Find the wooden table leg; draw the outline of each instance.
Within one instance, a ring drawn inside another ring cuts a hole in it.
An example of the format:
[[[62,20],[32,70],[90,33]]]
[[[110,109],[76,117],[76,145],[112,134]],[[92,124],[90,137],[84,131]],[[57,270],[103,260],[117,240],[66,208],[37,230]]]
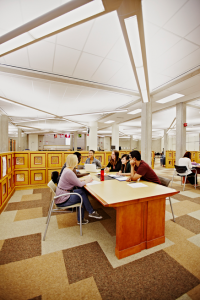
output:
[[[142,202],[116,208],[116,245],[115,252],[116,256],[120,259],[139,252],[147,248],[150,248],[165,242],[165,238],[164,234],[165,230],[165,198],[161,198],[157,200],[153,200],[146,202]]]

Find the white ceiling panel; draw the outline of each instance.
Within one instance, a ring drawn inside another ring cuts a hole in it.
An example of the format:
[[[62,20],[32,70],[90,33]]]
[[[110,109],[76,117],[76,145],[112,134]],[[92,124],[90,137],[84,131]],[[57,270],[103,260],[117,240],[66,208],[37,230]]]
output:
[[[22,20],[20,6],[20,1],[18,0],[1,0],[0,3],[0,28],[4,29],[5,31],[5,33],[10,31],[22,25]]]
[[[55,49],[55,45],[51,43],[43,42],[45,41],[40,41],[40,42],[33,44],[27,47],[28,49],[29,57],[30,61],[30,65],[32,69],[41,70],[45,71],[52,72],[53,61]]]
[[[50,86],[50,82],[41,80],[34,80],[33,83],[33,89],[34,101],[31,106],[38,107],[39,109],[46,110],[48,109],[48,102]]]
[[[187,2],[187,0],[175,0],[177,1],[171,0],[143,0],[142,3],[144,18],[144,19],[149,21],[156,25],[160,26],[162,27],[176,12],[180,9],[183,4]]]
[[[190,0],[165,24],[164,28],[180,36],[184,37],[196,28],[200,23],[200,1],[198,0]]]
[[[179,61],[163,71],[161,73],[167,76],[175,77],[182,74],[199,65],[200,63],[200,49],[198,49],[190,54]]]
[[[187,106],[186,113],[186,122],[188,122],[188,125],[193,125],[200,124],[199,110],[198,109]]]
[[[145,40],[151,41],[151,38],[154,37],[154,36],[160,29],[161,28],[151,23],[146,20],[144,20],[144,26]]]
[[[7,65],[8,64],[14,66],[20,66],[28,68],[30,68],[29,60],[28,55],[27,49],[26,47],[11,53],[5,56],[4,55],[4,59]]]
[[[90,54],[82,52],[82,53],[77,65],[73,74],[73,77],[89,80],[95,72],[103,60],[103,58]]]
[[[120,85],[120,87],[131,90],[139,92],[138,91],[138,89],[136,81],[134,75],[132,75],[128,81]]]
[[[133,70],[132,72],[132,67],[130,66],[125,66],[117,72],[108,82],[108,84],[109,84],[120,87],[125,83],[129,81],[131,77],[134,77]],[[135,81],[134,86],[137,88],[136,82]]]
[[[149,81],[150,89],[151,91],[156,88],[166,83],[172,79],[172,77],[162,75],[162,74],[157,73],[153,72],[149,72]]]
[[[105,57],[117,41],[118,39],[122,34],[118,18],[116,12],[112,12],[96,19],[95,20],[94,24],[86,43],[84,47],[84,52],[86,52],[99,56]]]
[[[153,112],[152,119],[152,128],[156,128],[165,129],[169,128],[171,124],[176,116],[176,107],[172,107],[172,108],[161,111],[154,113]]]
[[[111,77],[115,75],[123,65],[122,64],[115,61],[110,61],[112,60],[105,59],[99,67],[92,77],[93,82],[94,81],[107,83],[111,78]]]
[[[199,26],[196,28],[190,33],[185,37],[186,39],[192,41],[192,42],[197,44],[200,45],[200,26]]]
[[[175,93],[178,93],[184,90],[185,89],[189,88],[196,85],[200,83],[200,79],[199,76],[195,76],[191,78],[184,81],[169,88],[167,90],[171,91]]]
[[[116,60],[117,61],[125,64],[129,64],[130,66],[130,61],[128,53],[125,42],[123,37],[120,37],[116,44],[114,46],[111,50],[106,57],[107,58],[112,60]]]
[[[196,92],[200,92],[200,81],[199,79],[199,83],[196,85],[189,88],[185,89],[181,91],[184,95],[189,95]]]
[[[53,43],[55,44],[57,39],[57,34],[54,35],[47,38],[43,39],[43,41]]]
[[[163,70],[176,63],[194,51],[198,49],[198,46],[195,45],[185,40],[181,40],[171,48],[158,59],[154,61],[155,68],[159,71]]]
[[[81,52],[76,50],[65,47],[58,45],[56,47],[54,63],[53,72],[55,73],[67,75],[72,75],[73,72],[75,68],[77,62],[80,56],[80,54]]]
[[[57,44],[71,48],[78,50],[82,50],[85,44],[92,27],[94,22],[94,20],[91,20],[91,21],[84,23],[80,25],[57,34]]]

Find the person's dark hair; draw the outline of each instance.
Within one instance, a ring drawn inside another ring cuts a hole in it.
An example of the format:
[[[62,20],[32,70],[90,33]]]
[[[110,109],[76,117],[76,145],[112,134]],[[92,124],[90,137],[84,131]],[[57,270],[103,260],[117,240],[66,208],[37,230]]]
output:
[[[72,153],[77,156],[78,160],[78,164],[80,162],[81,158],[81,153],[77,152],[74,152],[76,153]]]
[[[138,161],[142,160],[141,159],[141,155],[139,151],[135,150],[131,152],[130,153],[131,157],[136,159]]]
[[[129,155],[127,154],[123,154],[121,158],[121,159],[125,157],[127,162],[129,161]],[[122,164],[121,169],[122,172],[126,169],[126,165],[124,164]]]
[[[190,152],[186,152],[183,157],[187,157],[187,158],[191,159],[191,153]]]
[[[95,151],[93,150],[89,150],[89,152],[93,152],[94,155],[95,153]]]
[[[114,165],[112,166],[116,165],[119,160],[119,151],[115,150],[111,151],[115,153],[115,159],[112,159],[112,156],[110,161],[111,165]]]

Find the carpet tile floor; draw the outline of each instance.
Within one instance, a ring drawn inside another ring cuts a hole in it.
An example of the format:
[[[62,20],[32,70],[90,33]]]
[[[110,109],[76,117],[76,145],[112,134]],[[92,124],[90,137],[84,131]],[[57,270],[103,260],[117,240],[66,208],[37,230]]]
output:
[[[53,213],[45,241],[42,240],[46,224],[46,219],[49,207],[51,196],[48,188],[16,191],[0,216],[0,300],[55,300],[77,300],[81,299],[88,300],[136,300],[156,299],[161,300],[200,300],[200,186],[195,190],[192,185],[186,183],[185,192],[179,178],[175,176],[172,187],[181,192],[171,198],[175,216],[176,223],[173,222],[169,201],[166,201],[165,243],[150,249],[142,251],[134,255],[118,260],[115,255],[116,231],[116,216],[115,209],[103,207],[99,202],[89,195],[89,199],[94,208],[103,216],[103,220],[90,219],[90,223],[83,227],[83,236],[80,236],[80,231],[76,219],[76,213]],[[156,160],[155,169],[157,175],[172,179],[173,169],[164,169]],[[86,212],[85,217],[89,218]]]

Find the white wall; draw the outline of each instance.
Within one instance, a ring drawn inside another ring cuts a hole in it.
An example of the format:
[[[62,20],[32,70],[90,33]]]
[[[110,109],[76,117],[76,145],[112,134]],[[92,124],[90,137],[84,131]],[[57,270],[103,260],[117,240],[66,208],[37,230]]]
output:
[[[28,149],[31,151],[38,151],[38,134],[29,134],[28,137]]]
[[[110,151],[111,149],[111,138],[106,136],[104,138],[104,145],[103,143],[104,147],[104,151]]]
[[[154,140],[152,140],[152,151],[159,152],[159,153],[162,152],[161,147],[161,137],[160,139]]]
[[[28,149],[28,139],[27,134],[23,133],[21,135],[21,149],[19,150],[24,151],[26,149]],[[8,137],[10,139],[12,139],[16,141],[16,151],[18,148],[18,136],[16,133],[15,135],[9,134]]]
[[[199,144],[200,146],[199,141],[200,143],[199,138],[199,134],[193,134],[191,133],[189,134],[190,133],[186,134],[186,150],[189,151],[199,151]]]

